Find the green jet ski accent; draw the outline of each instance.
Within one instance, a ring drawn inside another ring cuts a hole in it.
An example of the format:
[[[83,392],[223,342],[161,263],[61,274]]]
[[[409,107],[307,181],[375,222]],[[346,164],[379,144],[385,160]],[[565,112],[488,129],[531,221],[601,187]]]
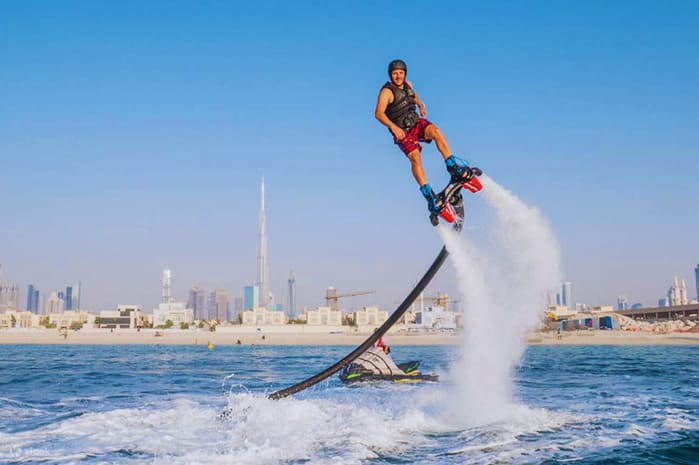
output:
[[[422,374],[419,370],[420,361],[412,361],[396,365],[389,354],[384,353],[383,349],[378,347],[373,347],[358,357],[350,364],[345,367],[341,372],[339,376],[342,382],[346,384],[369,381],[386,381],[402,383],[416,383],[426,381],[438,381],[439,377],[435,374]]]

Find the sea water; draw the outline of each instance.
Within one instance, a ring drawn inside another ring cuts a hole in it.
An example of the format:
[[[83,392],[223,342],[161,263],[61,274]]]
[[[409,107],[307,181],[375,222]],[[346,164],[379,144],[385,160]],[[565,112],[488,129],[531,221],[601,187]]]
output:
[[[89,464],[320,464],[327,463],[360,464],[420,463],[467,464],[698,464],[699,456],[699,346],[536,346],[526,349],[510,380],[512,400],[506,413],[494,421],[465,425],[453,416],[462,406],[454,404],[459,387],[458,377],[469,375],[454,371],[462,355],[460,346],[395,346],[392,354],[397,361],[423,360],[423,371],[440,373],[442,382],[407,385],[385,383],[347,387],[334,377],[292,397],[272,402],[265,395],[305,378],[343,357],[353,347],[329,346],[218,346],[209,351],[205,346],[157,346],[0,345],[0,463]]]
[[[466,309],[461,347],[393,347],[397,362],[420,359],[424,371],[439,373],[442,382],[411,385],[385,383],[345,387],[334,377],[292,397],[274,401],[266,396],[312,375],[345,356],[353,347],[224,346],[209,350],[204,346],[0,346],[0,463],[269,464],[437,463],[442,464],[699,464],[699,347],[641,346],[524,347],[523,332],[538,321],[545,293],[560,282],[558,243],[542,215],[484,175],[482,196],[495,213],[492,240],[495,249],[487,251],[466,237],[456,237],[446,228],[437,228],[449,250]]]

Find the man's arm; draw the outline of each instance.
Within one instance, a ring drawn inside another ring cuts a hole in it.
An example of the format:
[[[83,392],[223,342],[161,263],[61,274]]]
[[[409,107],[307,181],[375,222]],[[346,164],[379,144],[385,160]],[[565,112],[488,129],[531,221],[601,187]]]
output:
[[[397,140],[402,140],[405,136],[404,131],[390,120],[385,113],[387,106],[392,102],[393,94],[389,89],[384,88],[380,91],[375,111],[375,117],[390,130]]]
[[[408,81],[406,81],[410,86],[413,90],[414,95],[415,97],[415,101],[418,107],[419,112],[421,117],[424,118],[426,117],[426,108],[424,104],[421,100],[418,95],[415,91],[413,85]]]

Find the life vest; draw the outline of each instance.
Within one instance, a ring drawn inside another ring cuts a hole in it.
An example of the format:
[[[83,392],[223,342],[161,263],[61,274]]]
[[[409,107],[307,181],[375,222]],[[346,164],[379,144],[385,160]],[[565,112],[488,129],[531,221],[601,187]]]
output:
[[[389,81],[382,88],[386,88],[392,91],[394,98],[393,102],[386,107],[385,114],[392,122],[404,130],[409,130],[417,124],[419,117],[416,108],[416,100],[414,91],[406,81],[402,89]]]

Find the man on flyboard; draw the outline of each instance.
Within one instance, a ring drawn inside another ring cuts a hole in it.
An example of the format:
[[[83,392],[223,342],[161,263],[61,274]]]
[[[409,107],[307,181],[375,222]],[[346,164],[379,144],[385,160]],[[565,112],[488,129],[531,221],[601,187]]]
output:
[[[375,112],[375,117],[388,128],[394,137],[394,141],[406,155],[411,164],[412,173],[419,186],[421,192],[427,201],[429,210],[431,215],[438,215],[443,211],[446,205],[434,191],[428,182],[422,162],[420,142],[430,143],[434,140],[438,149],[445,161],[446,167],[453,180],[459,179],[466,183],[474,176],[474,171],[468,166],[468,162],[453,155],[447,140],[441,130],[435,125],[426,119],[426,111],[424,103],[420,100],[411,83],[406,80],[407,66],[403,60],[398,59],[390,62],[388,66],[389,81],[384,84],[379,94]]]

